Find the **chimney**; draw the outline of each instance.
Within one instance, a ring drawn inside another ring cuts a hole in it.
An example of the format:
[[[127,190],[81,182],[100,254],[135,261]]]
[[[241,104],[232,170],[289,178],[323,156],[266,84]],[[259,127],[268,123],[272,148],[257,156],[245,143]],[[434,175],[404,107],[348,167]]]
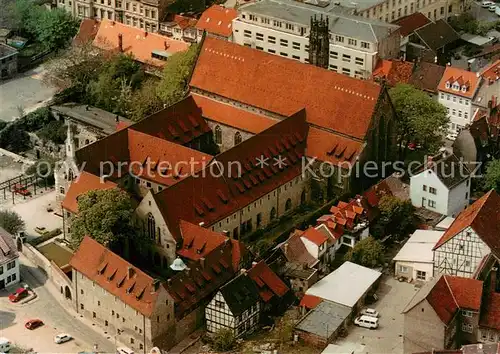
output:
[[[87,104],[85,108],[87,112],[88,110],[89,112],[89,106]]]
[[[497,278],[498,268],[496,267],[492,267],[490,274],[490,292],[500,292],[500,283]]]
[[[154,292],[158,291],[160,285],[160,281],[158,279],[154,279],[152,283],[152,292]]]
[[[257,262],[255,261],[252,262],[252,266],[253,268],[256,264],[257,266]]]
[[[247,274],[247,270],[244,268],[243,267],[240,271],[240,274],[245,274],[246,275]]]
[[[117,123],[120,121],[119,117],[120,116],[116,115],[115,120]]]
[[[147,37],[148,36],[148,32],[146,31],[145,30],[144,37]]]
[[[170,286],[172,285],[172,281],[169,277],[169,279],[167,279],[167,283],[169,287]]]
[[[123,52],[123,36],[120,32],[118,35],[118,48],[120,52]]]
[[[230,234],[228,230],[223,230],[222,233],[224,236],[229,237],[230,237]]]
[[[285,257],[288,253],[288,246],[289,248],[288,242],[284,244],[284,251]]]
[[[433,157],[431,156],[427,156],[427,168],[430,168],[433,164]]]
[[[133,268],[129,266],[128,268],[127,266],[127,278],[130,279],[132,278],[135,272]]]
[[[203,221],[199,223],[199,226],[202,227],[204,226],[204,222]]]
[[[168,44],[166,40],[164,42],[164,49],[167,50],[168,49],[170,45]]]
[[[202,268],[205,268],[205,258],[203,257],[202,256],[199,260],[199,262]]]

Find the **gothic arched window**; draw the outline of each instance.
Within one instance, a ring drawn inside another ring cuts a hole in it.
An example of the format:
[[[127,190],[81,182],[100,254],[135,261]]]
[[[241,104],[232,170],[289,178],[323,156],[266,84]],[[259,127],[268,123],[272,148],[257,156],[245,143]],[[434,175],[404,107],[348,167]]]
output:
[[[222,144],[222,130],[218,124],[215,128],[215,143],[218,144]]]
[[[287,200],[285,206],[285,211],[289,211],[292,207],[292,202],[290,198],[288,199]]]
[[[148,219],[147,221],[148,225],[147,229],[149,238],[151,239],[155,239],[155,229],[156,229],[155,225],[155,221],[154,217],[150,212],[148,215]]]
[[[274,220],[276,217],[276,209],[274,206],[271,210],[270,215],[270,220]]]
[[[234,145],[237,145],[241,143],[242,141],[242,137],[240,133],[241,132],[236,132],[234,138]]]

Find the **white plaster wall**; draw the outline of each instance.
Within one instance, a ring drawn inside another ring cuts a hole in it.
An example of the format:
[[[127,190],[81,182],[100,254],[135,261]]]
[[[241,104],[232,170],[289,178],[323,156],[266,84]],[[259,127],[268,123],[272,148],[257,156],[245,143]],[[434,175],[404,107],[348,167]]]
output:
[[[19,259],[15,259],[0,265],[3,269],[3,273],[4,274],[0,275],[0,280],[4,280],[5,282],[5,286],[10,286],[19,282],[20,281],[19,264]],[[11,262],[15,262],[14,267],[8,270],[7,268],[7,264]],[[11,280],[11,281],[7,283],[7,278],[10,277],[12,278],[13,274],[15,276],[15,280]]]
[[[470,124],[473,118],[473,111],[471,103],[471,100],[460,96],[445,92],[439,92],[438,98],[438,102],[444,105],[448,110],[448,116],[450,120],[449,132],[458,132],[459,129],[464,127],[468,124]],[[461,113],[461,117],[459,116]]]
[[[426,198],[425,207],[427,209],[444,215],[448,215],[448,190],[431,169],[429,169],[411,177],[410,182],[410,196],[412,203],[415,207],[422,207],[422,198]],[[429,199],[435,201],[435,208],[430,207],[428,203]],[[436,194],[429,193],[430,187],[436,188]],[[427,191],[423,190],[423,185],[427,186]]]
[[[448,215],[455,217],[463,210],[468,206],[470,195],[470,178],[469,178],[453,188],[449,191],[448,210]]]

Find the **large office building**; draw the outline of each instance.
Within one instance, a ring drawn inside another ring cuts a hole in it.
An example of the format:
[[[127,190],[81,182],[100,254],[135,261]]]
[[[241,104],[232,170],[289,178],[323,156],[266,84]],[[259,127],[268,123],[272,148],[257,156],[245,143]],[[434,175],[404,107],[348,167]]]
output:
[[[331,70],[358,78],[369,78],[379,58],[394,58],[399,54],[400,36],[398,26],[375,20],[368,19],[343,13],[341,8],[333,3],[328,3],[326,7],[287,0],[276,1],[272,0],[262,0],[240,7],[238,16],[233,22],[233,41],[239,44],[306,63],[310,61],[309,49],[312,19],[315,17],[322,25],[327,27],[329,43],[324,56],[328,55],[326,66]]]

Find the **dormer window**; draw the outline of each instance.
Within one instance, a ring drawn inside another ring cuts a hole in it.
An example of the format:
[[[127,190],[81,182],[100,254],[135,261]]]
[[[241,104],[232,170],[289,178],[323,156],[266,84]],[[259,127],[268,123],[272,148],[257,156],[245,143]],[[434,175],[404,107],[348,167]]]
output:
[[[466,92],[467,90],[467,88],[464,84],[461,89],[463,91],[461,92]]]
[[[450,83],[448,82],[446,82],[446,88],[449,89],[450,87]]]
[[[453,86],[454,91],[455,90],[459,90],[460,88],[460,86],[459,85],[455,83]]]

